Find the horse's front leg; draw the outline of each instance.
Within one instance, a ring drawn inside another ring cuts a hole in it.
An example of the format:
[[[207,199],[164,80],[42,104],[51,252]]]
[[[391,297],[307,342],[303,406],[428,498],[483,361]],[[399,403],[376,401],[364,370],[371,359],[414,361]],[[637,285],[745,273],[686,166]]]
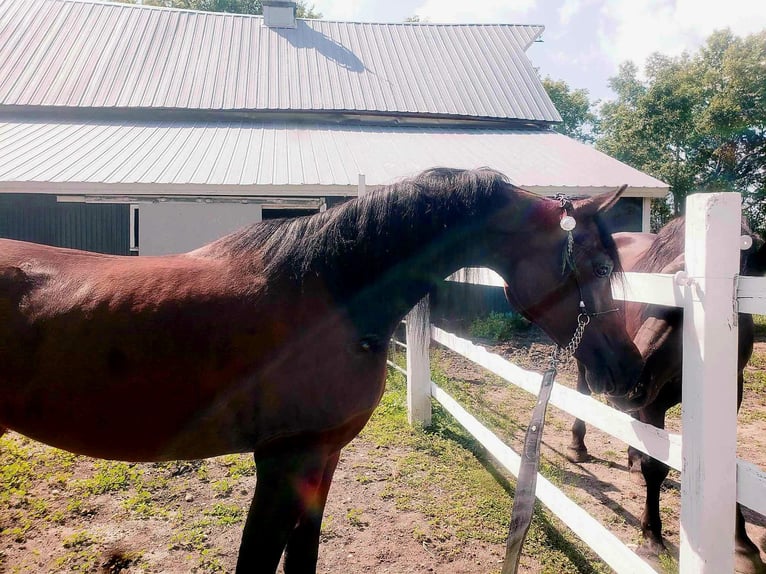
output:
[[[320,523],[326,495],[321,496],[324,475],[328,459],[326,452],[313,449],[301,449],[256,458],[257,479],[254,498],[243,531],[236,570],[237,574],[275,574],[283,551],[299,528],[307,509],[316,507],[317,501],[322,500],[319,516]],[[304,549],[314,555],[311,565],[304,563],[303,568],[285,569],[286,573],[314,573],[317,549],[310,549],[304,544]],[[318,534],[315,541],[318,546]]]
[[[566,456],[569,461],[576,463],[587,462],[590,458],[587,448],[584,441],[584,437],[586,433],[586,427],[584,422],[576,418],[571,429],[572,439],[570,444],[567,448],[567,452]],[[585,395],[590,395],[591,391],[586,382],[584,366],[578,362],[578,368],[577,391]]]
[[[284,568],[286,574],[311,574],[315,572],[318,555],[319,540],[324,509],[335,470],[339,459],[340,450],[328,456],[321,477],[307,477],[307,488],[313,491],[304,501],[303,511],[296,527],[293,531],[287,543]],[[317,485],[315,478],[320,478]]]
[[[632,447],[628,447],[630,474],[640,472],[645,482],[646,494],[644,509],[641,519],[642,534],[644,539],[643,550],[649,554],[657,556],[666,549],[662,535],[662,527],[660,511],[660,496],[661,486],[669,472],[669,467],[656,459]],[[671,400],[663,401],[658,398],[655,402],[638,411],[638,419],[645,423],[650,424],[660,429],[664,428],[666,411]]]

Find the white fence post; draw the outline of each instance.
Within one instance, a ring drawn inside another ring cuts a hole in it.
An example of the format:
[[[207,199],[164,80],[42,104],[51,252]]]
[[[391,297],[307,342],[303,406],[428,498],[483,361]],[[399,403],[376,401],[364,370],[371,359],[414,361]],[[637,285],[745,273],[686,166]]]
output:
[[[408,419],[410,424],[419,424],[426,426],[431,425],[431,395],[429,350],[431,337],[429,301],[427,296],[414,307],[406,317],[407,392]]]
[[[685,291],[683,339],[683,406],[682,410],[683,444],[680,569],[681,574],[717,574],[733,572],[734,534],[736,491],[736,427],[737,317],[735,303],[735,277],[739,269],[739,242],[742,198],[737,193],[694,194],[687,198],[685,259],[689,285]]]

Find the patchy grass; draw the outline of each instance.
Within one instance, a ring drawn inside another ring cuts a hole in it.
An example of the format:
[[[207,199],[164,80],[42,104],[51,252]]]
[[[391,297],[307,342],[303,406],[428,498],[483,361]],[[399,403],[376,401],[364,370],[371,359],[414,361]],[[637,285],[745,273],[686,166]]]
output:
[[[97,545],[98,541],[96,537],[87,531],[79,531],[63,539],[62,544],[66,552],[54,561],[55,566],[61,571],[80,572],[92,572],[98,564],[100,555]]]
[[[529,330],[532,324],[522,316],[514,312],[497,312],[493,311],[486,316],[475,319],[470,326],[470,332],[472,337],[488,340],[494,343],[511,339],[516,333]]]
[[[124,491],[132,487],[142,483],[141,479],[142,471],[134,465],[122,462],[106,461],[97,461],[94,466],[96,470],[95,474],[89,478],[80,480],[75,483],[74,487],[86,494],[103,494]]]
[[[383,490],[383,496],[394,499],[399,509],[419,511],[429,518],[428,532],[420,529],[412,535],[417,539],[428,538],[434,552],[452,552],[456,546],[480,543],[503,543],[507,534],[513,487],[504,471],[499,470],[481,445],[472,437],[438,405],[434,404],[432,424],[428,429],[411,428],[406,421],[406,385],[400,373],[391,372],[382,403],[361,435],[383,448],[401,446],[407,449],[396,461],[396,474],[390,478],[391,486]],[[554,519],[537,507],[524,549],[522,564],[542,572],[571,573],[599,573],[611,570]],[[476,412],[470,403],[484,404],[482,415],[498,424],[505,424],[509,435],[523,437],[519,424],[501,410],[488,408],[491,404],[475,394],[467,392],[463,382],[450,380],[443,373],[435,372],[434,379],[472,412]],[[560,481],[562,476],[556,462],[548,460],[543,462],[553,480]],[[487,387],[483,392],[492,393],[491,383]]]

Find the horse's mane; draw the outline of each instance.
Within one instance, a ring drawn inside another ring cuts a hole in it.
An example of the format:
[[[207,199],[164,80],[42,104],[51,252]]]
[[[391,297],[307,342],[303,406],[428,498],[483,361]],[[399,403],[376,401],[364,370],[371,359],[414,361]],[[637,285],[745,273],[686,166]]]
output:
[[[679,216],[669,222],[661,228],[651,246],[640,258],[637,262],[634,270],[638,272],[659,272],[685,250],[685,216]],[[763,241],[760,236],[752,232],[746,220],[743,218],[741,224],[741,234],[750,235],[753,240],[753,245],[749,250],[742,252],[740,271],[744,275],[754,274],[759,275],[763,266],[759,258],[763,258],[762,249]]]
[[[652,272],[657,273],[671,262],[679,255],[683,252],[685,243],[685,218],[682,216],[672,220],[660,229],[649,249],[640,257],[633,269],[638,272]]]
[[[237,256],[258,253],[264,263],[266,272],[288,272],[297,279],[313,272],[320,272],[328,263],[338,267],[346,263],[355,265],[349,272],[365,274],[364,262],[373,264],[391,247],[391,235],[406,233],[413,235],[413,241],[427,232],[430,225],[436,221],[480,219],[489,212],[500,188],[511,186],[503,174],[489,169],[465,170],[434,168],[413,177],[373,191],[320,213],[291,219],[276,219],[255,223],[220,239],[199,250],[198,255]],[[353,262],[344,260],[352,250],[354,254]]]

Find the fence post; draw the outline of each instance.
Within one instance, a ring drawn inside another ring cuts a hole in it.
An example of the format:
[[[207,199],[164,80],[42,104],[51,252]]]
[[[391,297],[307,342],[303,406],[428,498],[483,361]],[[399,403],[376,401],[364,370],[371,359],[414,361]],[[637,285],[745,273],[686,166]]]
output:
[[[410,424],[420,424],[427,427],[431,422],[431,402],[429,350],[430,344],[430,321],[429,298],[425,296],[410,312],[406,318],[407,393],[408,419]]]
[[[734,571],[734,533],[736,490],[737,317],[735,303],[735,276],[739,270],[739,243],[741,215],[741,199],[738,193],[694,194],[687,198],[685,260],[688,286],[685,290],[683,338],[683,407],[682,412],[683,442],[682,449],[680,574],[717,574]]]

